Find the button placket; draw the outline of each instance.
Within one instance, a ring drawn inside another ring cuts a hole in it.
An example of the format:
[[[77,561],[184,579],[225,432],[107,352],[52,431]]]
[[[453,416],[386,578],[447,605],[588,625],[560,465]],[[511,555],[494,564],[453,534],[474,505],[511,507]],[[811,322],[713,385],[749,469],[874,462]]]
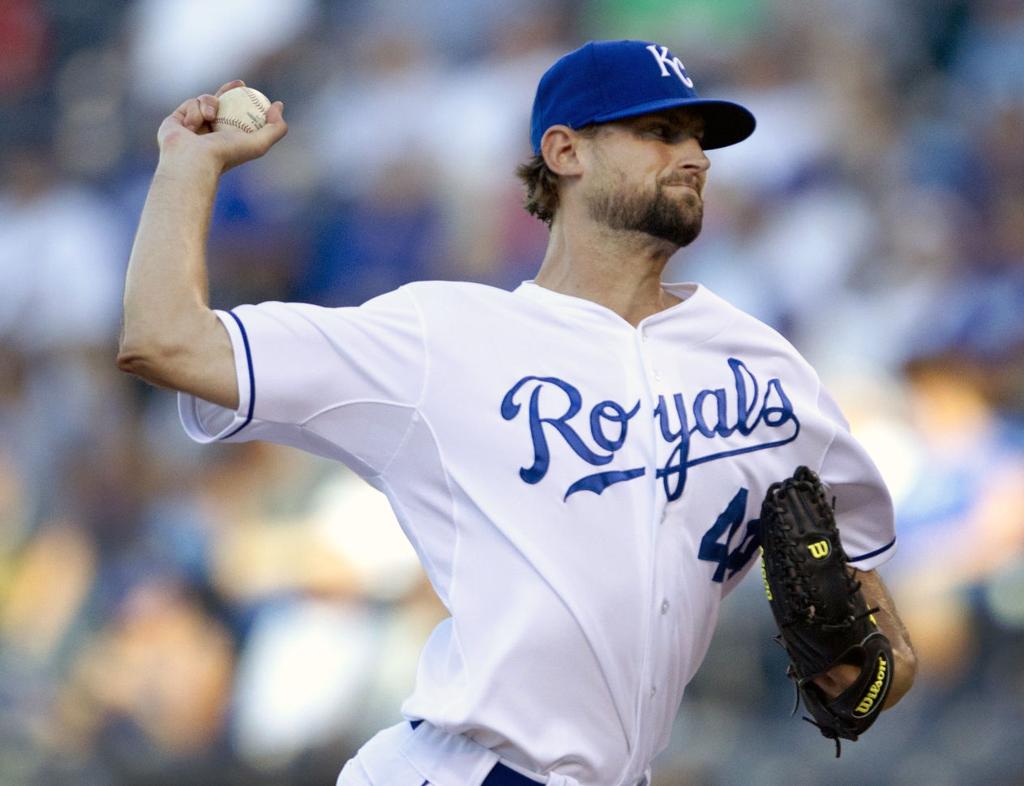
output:
[[[652,722],[650,715],[655,711],[658,688],[654,681],[661,673],[660,652],[666,633],[666,627],[659,623],[663,613],[659,613],[663,599],[659,586],[663,583],[658,578],[656,569],[650,579],[646,630],[646,636],[649,651],[645,653],[640,678],[647,682],[647,700],[643,700],[643,693],[638,691],[637,702],[637,733]],[[653,385],[661,381],[662,375],[654,365],[653,358],[654,353],[647,330],[642,328],[637,331],[640,344],[637,348],[638,364],[651,399],[656,402],[659,397]],[[667,515],[655,496],[655,512],[651,545],[653,558],[656,564],[660,537],[658,524],[663,523]],[[657,435],[656,424],[651,422],[652,434]],[[656,453],[658,442],[656,437],[654,443]],[[643,681],[636,687],[642,691]]]
[[[653,360],[650,356],[650,349],[648,346],[645,355],[645,361],[651,377],[655,383],[661,383],[663,380],[663,376],[658,368],[654,365]],[[640,331],[641,340],[645,346],[649,343],[649,336],[647,330],[644,329]]]

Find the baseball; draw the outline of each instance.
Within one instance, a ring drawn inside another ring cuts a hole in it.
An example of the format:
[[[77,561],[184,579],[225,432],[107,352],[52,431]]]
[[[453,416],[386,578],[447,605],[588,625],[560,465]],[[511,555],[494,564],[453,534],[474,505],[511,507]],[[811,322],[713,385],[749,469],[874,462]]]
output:
[[[228,125],[252,134],[266,124],[266,114],[272,104],[267,97],[253,88],[243,86],[229,90],[219,97],[219,104],[218,113],[214,123],[215,130],[220,130]]]

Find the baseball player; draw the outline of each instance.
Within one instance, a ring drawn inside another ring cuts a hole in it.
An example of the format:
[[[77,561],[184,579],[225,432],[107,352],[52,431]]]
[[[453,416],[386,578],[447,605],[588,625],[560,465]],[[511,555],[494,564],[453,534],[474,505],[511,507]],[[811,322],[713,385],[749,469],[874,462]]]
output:
[[[721,602],[748,570],[758,549],[758,509],[769,485],[802,464],[818,473],[836,496],[843,545],[896,655],[890,705],[908,690],[916,667],[910,645],[875,569],[893,554],[895,540],[891,502],[882,480],[812,368],[783,337],[697,283],[664,284],[659,277],[670,256],[698,236],[711,149],[738,143],[754,131],[754,117],[739,104],[699,98],[683,63],[663,45],[634,41],[591,42],[557,61],[540,80],[532,114],[533,161],[520,168],[529,190],[527,208],[550,224],[550,244],[536,277],[511,292],[472,283],[418,281],[349,309],[271,302],[214,312],[207,307],[205,235],[219,175],[227,168],[262,155],[287,131],[280,102],[273,103],[266,127],[253,134],[211,128],[217,95],[186,100],[159,128],[160,158],[129,263],[119,367],[179,392],[180,414],[188,434],[198,442],[270,440],[344,462],[386,495],[450,616],[433,631],[421,656],[415,690],[401,708],[404,719],[374,736],[342,770],[338,784],[632,786],[649,782],[651,760],[666,747],[685,686],[706,654]],[[823,691],[837,693],[851,678],[844,665],[818,680]]]

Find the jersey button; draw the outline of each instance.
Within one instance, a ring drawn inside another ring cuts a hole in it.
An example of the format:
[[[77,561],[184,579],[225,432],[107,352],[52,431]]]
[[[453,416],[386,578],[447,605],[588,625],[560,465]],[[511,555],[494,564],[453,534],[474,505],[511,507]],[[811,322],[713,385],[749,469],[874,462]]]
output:
[[[650,697],[653,697],[652,698],[656,695],[657,691],[657,687],[652,685],[650,689]]]
[[[667,599],[663,599],[661,606],[661,612],[663,615],[667,613],[670,607],[670,603]]]

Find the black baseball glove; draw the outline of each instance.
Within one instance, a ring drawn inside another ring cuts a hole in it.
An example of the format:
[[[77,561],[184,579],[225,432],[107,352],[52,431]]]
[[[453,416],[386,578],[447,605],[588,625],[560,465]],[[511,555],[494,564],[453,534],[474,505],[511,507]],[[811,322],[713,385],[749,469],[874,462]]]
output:
[[[777,638],[792,659],[787,673],[797,683],[797,708],[801,697],[812,718],[804,718],[818,727],[825,737],[836,740],[836,756],[840,753],[839,738],[855,740],[877,719],[891,684],[893,659],[890,641],[881,633],[873,615],[879,610],[868,607],[841,545],[833,510],[818,476],[806,467],[799,467],[792,478],[776,483],[769,488],[761,510],[762,571],[769,602],[780,632]],[[841,663],[861,668],[859,677],[842,694],[830,699],[813,680]]]

